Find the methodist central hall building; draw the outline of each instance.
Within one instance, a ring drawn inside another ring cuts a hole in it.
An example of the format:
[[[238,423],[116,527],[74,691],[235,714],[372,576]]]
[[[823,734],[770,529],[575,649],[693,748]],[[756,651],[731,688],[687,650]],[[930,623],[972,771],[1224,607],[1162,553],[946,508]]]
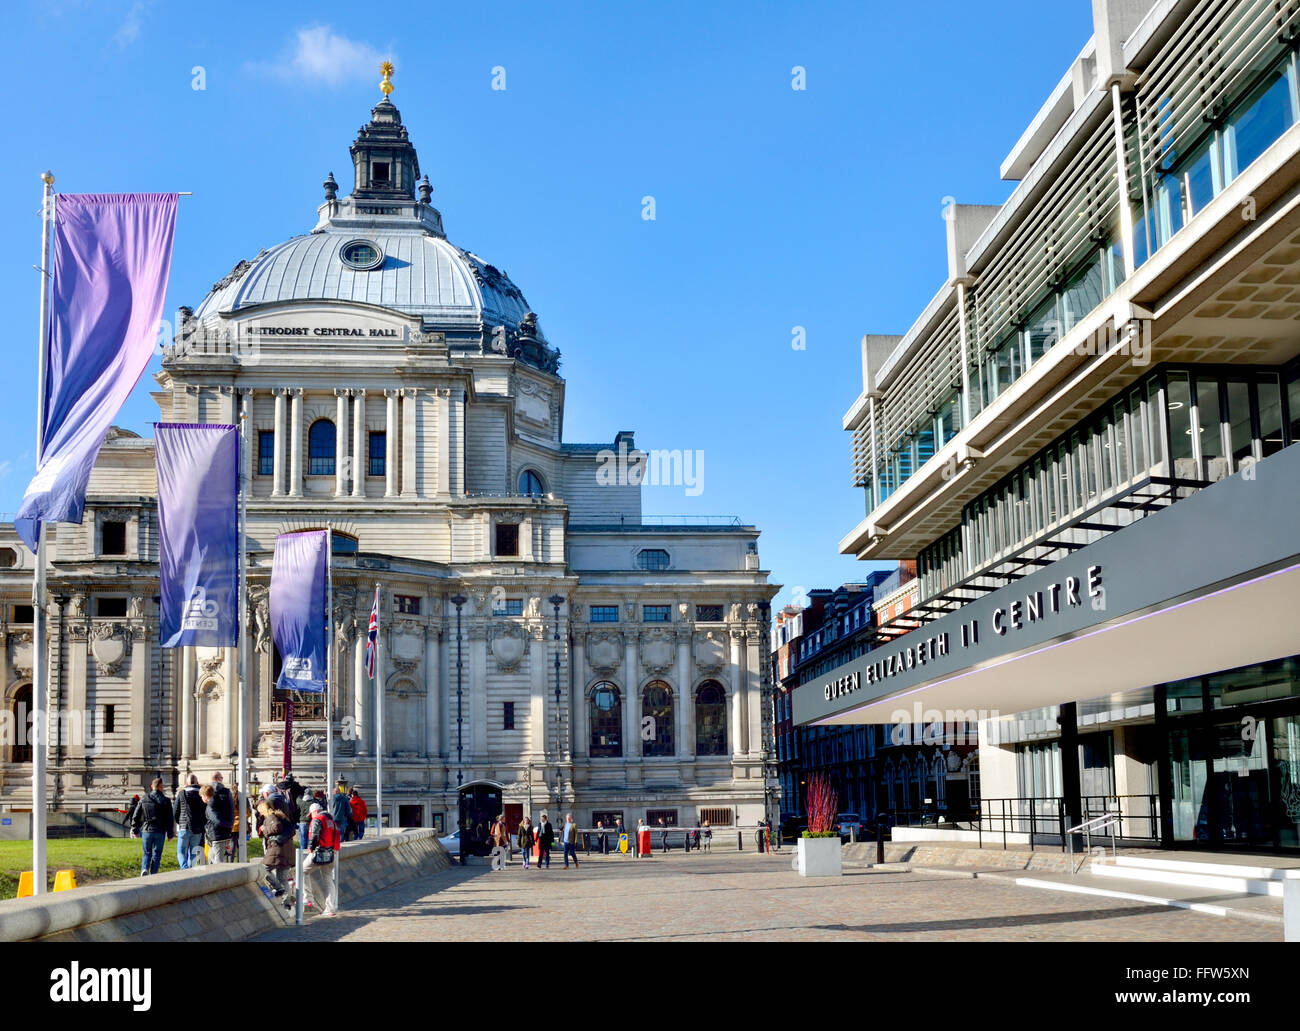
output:
[[[160,421],[235,423],[246,413],[251,664],[248,727],[253,775],[263,784],[281,770],[286,697],[274,688],[280,662],[269,633],[268,588],[275,535],[333,525],[336,768],[374,805],[376,702],[364,665],[366,626],[376,583],[382,587],[384,811],[390,825],[455,827],[462,802],[473,817],[572,812],[578,821],[749,824],[776,810],[768,689],[769,601],[777,590],[760,567],[757,529],[736,519],[684,524],[642,516],[640,477],[661,454],[640,452],[627,430],[600,444],[563,441],[565,389],[559,357],[518,288],[502,270],[450,242],[398,110],[386,96],[351,145],[353,190],[342,197],[332,173],[311,230],[237,263],[183,319],[156,379]],[[94,470],[83,525],[58,525],[51,550],[49,710],[91,714],[94,740],[71,734],[49,747],[49,795],[57,809],[95,813],[117,808],[159,771],[169,786],[189,773],[232,772],[238,738],[236,650],[158,648],[158,524],[153,440],[114,428]],[[31,711],[31,558],[7,526],[0,538],[4,710],[12,716]],[[294,775],[320,788],[325,778],[324,702],[319,696],[297,697],[292,728]],[[18,814],[31,805],[30,747],[19,740],[0,757],[0,810]]]
[[[863,338],[863,391],[843,420],[852,435],[854,484],[865,491],[864,517],[841,542],[841,550],[865,560],[915,559],[920,583],[906,634],[797,688],[792,713],[798,724],[909,723],[979,719],[980,816],[986,836],[1053,838],[1089,818],[1117,814],[1122,840],[1197,850],[1300,850],[1300,127],[1300,8],[1264,0],[1094,0],[1094,32],[1003,162],[1001,175],[1017,184],[1002,206],[953,206],[947,210],[947,277],[904,335]]]

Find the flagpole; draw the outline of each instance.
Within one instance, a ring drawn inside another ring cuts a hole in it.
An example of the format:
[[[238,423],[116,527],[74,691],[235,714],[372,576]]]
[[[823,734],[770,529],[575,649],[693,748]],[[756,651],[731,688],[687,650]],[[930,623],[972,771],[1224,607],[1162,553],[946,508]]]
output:
[[[327,544],[326,565],[327,579],[326,622],[326,740],[326,797],[332,801],[335,789],[334,777],[333,730],[332,718],[333,714],[333,631],[332,598],[332,523],[327,523]]]
[[[33,892],[37,895],[45,894],[47,873],[46,832],[47,697],[46,544],[44,520],[37,523],[38,538],[33,590],[32,781],[32,818]],[[41,177],[44,186],[42,216],[41,287],[39,312],[36,468],[40,468],[43,452],[50,293],[49,255],[54,209],[53,174],[47,170]]]
[[[248,394],[244,393],[241,398],[239,417],[240,428],[238,457],[239,501],[239,558],[238,625],[239,684],[237,700],[238,735],[237,744],[239,758],[238,783],[241,798],[247,799],[248,769],[247,716],[249,664],[247,632],[247,559],[246,536],[246,502],[249,483],[246,475],[248,419]],[[241,863],[247,862],[247,847],[248,843],[247,820],[241,820],[238,847],[238,858]]]
[[[376,792],[377,836],[383,837],[383,765],[384,743],[383,739],[384,717],[384,685],[382,649],[380,645],[381,633],[377,616],[375,645],[374,686],[376,696]],[[380,584],[376,583],[376,594],[375,605],[378,610]]]

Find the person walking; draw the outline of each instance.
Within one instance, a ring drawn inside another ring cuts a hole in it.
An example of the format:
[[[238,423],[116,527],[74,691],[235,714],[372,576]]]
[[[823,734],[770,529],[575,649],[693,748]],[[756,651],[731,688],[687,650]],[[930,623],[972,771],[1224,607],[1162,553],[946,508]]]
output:
[[[563,846],[564,868],[568,870],[570,855],[573,859],[574,869],[579,867],[576,849],[578,838],[578,827],[574,821],[572,813],[566,815],[566,821],[563,828]]]
[[[346,833],[350,824],[351,808],[347,792],[348,783],[341,775],[337,782],[335,792],[330,802],[329,813],[341,836]]]
[[[703,850],[711,853],[712,832],[709,821],[705,820],[703,823]]]
[[[142,799],[134,814],[133,823],[142,840],[141,876],[156,874],[159,870],[165,842],[173,838],[173,811],[171,803],[163,792],[163,780],[156,777],[152,782],[151,789]]]
[[[210,783],[201,789],[200,797],[206,803],[205,814],[205,835],[208,853],[207,860],[209,864],[225,863],[229,860],[228,852],[231,830],[224,807],[219,804],[217,789]]]
[[[616,845],[616,848],[626,834],[626,830],[621,817],[616,817],[614,833]],[[629,849],[628,852],[624,853],[625,856],[631,853],[633,849]]]
[[[647,830],[645,823],[643,818],[638,818],[637,825],[633,842],[633,852],[635,857],[639,858],[643,855],[641,848],[642,832]],[[646,855],[649,855],[649,848],[647,848]]]
[[[548,814],[543,811],[537,839],[538,843],[538,866],[549,869],[550,859],[550,852],[555,839],[554,829],[549,820]]]
[[[669,851],[667,834],[666,831],[666,826],[664,818],[660,817],[658,820],[658,825],[661,832],[662,851],[666,853]]]
[[[293,843],[295,826],[289,809],[291,805],[288,796],[282,794],[274,787],[269,785],[262,790],[262,798],[258,806],[258,813],[261,818],[259,832],[263,840],[264,862],[267,883],[277,898],[281,897],[289,890],[282,871],[294,866]]]
[[[137,837],[134,825],[134,819],[135,813],[140,804],[141,798],[140,794],[134,794],[126,809],[122,824],[128,831],[130,837]]]
[[[518,831],[518,843],[522,856],[522,865],[524,870],[530,869],[529,860],[534,841],[534,833],[530,817],[525,817],[521,822]]]
[[[206,804],[200,796],[198,775],[190,774],[188,785],[178,792],[175,807],[175,817],[177,828],[177,856],[180,869],[188,869],[202,864],[204,859],[203,849],[206,820]]]
[[[212,797],[206,809],[206,823],[205,832],[208,842],[209,854],[208,859],[209,863],[220,863],[229,861],[232,836],[236,827],[235,799],[230,789],[224,785],[221,772],[217,771],[213,774],[210,786],[212,790]]]
[[[509,852],[509,834],[504,821],[504,814],[500,814],[493,823],[490,830],[491,854],[491,870],[504,872]]]
[[[597,851],[603,855],[606,851],[606,836],[604,833],[604,827],[603,820],[596,820],[597,842]],[[588,856],[591,851],[591,835],[587,835],[586,849]]]
[[[363,840],[368,812],[368,807],[361,795],[354,786],[349,793],[350,818],[349,827],[349,834],[353,840]]]
[[[298,821],[299,847],[304,850],[307,848],[310,822],[310,808],[313,803],[321,802],[322,796],[318,790],[315,794],[309,789],[304,787],[298,807]]]
[[[323,917],[333,916],[337,907],[337,896],[333,874],[333,870],[342,841],[337,824],[320,803],[312,803],[308,846],[311,851],[305,863],[305,884],[308,902]]]

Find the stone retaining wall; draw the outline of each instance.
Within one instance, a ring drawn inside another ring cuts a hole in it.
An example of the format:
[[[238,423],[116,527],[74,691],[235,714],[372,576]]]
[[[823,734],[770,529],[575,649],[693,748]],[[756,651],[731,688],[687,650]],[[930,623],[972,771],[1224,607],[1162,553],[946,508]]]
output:
[[[908,863],[915,866],[956,867],[973,867],[1071,873],[1071,859],[1068,854],[1053,850],[1042,850],[986,848],[941,844],[920,844],[912,842],[885,842],[885,860],[892,863]],[[842,851],[843,863],[856,865],[874,864],[876,860],[876,843],[844,844]],[[1084,861],[1084,857],[1075,855],[1074,865]]]
[[[293,916],[262,887],[264,868],[260,860],[244,864],[209,866],[130,880],[103,883],[39,897],[0,902],[0,941],[240,941],[290,923]],[[452,862],[433,829],[395,832],[381,838],[345,843],[340,857],[340,906],[387,887],[450,867]]]

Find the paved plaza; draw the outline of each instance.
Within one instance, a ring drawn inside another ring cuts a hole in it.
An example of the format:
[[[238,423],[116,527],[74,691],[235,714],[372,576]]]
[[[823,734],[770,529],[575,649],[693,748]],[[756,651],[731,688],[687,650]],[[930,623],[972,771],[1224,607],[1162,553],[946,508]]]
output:
[[[541,928],[553,939],[615,941],[776,940],[1193,941],[1281,941],[1281,926],[1152,905],[1024,888],[1005,881],[850,868],[841,879],[801,879],[791,868],[791,851],[777,855],[718,851],[710,854],[656,853],[654,858],[596,857],[567,872],[557,860],[549,870],[522,870],[517,861],[502,874],[477,865],[449,870],[370,895],[331,918],[311,918],[304,928],[291,927],[258,938],[264,941],[514,940],[528,927]]]

